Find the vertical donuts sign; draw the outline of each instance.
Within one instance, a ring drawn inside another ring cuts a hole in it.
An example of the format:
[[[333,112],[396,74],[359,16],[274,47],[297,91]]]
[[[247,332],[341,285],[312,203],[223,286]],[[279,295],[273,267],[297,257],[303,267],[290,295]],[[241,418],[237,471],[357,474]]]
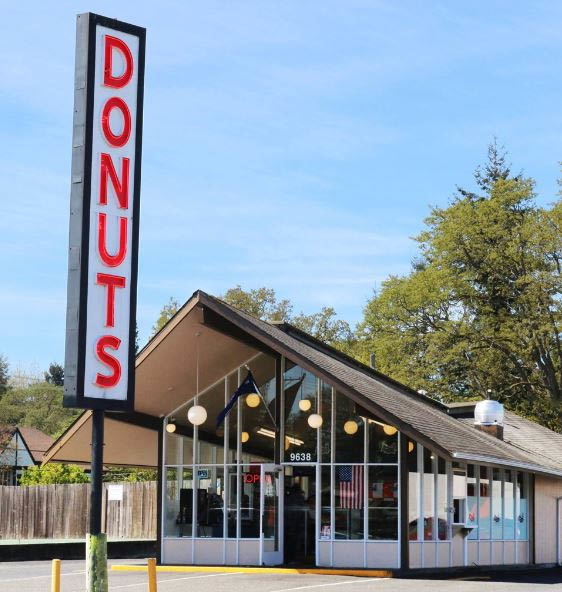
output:
[[[129,411],[134,408],[134,373],[141,164],[143,91],[146,29],[90,13],[78,15],[77,23],[69,246],[64,404],[73,407]]]

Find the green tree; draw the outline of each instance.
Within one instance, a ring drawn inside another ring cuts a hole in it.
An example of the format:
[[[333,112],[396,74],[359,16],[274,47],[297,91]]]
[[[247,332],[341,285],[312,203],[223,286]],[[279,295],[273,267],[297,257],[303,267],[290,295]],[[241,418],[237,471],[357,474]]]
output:
[[[157,477],[156,470],[143,468],[131,467],[110,467],[103,472],[103,481],[108,482],[133,482],[156,481]]]
[[[533,179],[511,174],[504,155],[495,142],[489,148],[487,164],[475,172],[476,192],[460,189],[448,208],[433,208],[419,237],[420,256],[407,277],[390,277],[367,306],[360,332],[359,356],[366,361],[369,351],[376,352],[378,369],[408,384],[445,400],[485,397],[491,390],[493,397],[553,427],[562,428],[559,411],[562,398],[562,310],[561,306],[562,206],[559,201],[549,208],[537,207]]]
[[[220,298],[232,306],[249,314],[257,318],[268,321],[290,321],[293,306],[288,299],[277,300],[274,289],[263,287],[246,291],[242,289],[240,285],[237,286],[226,291]]]
[[[55,386],[62,387],[64,384],[64,368],[59,364],[54,362],[50,364],[48,371],[44,374],[46,382]]]
[[[333,307],[323,307],[320,312],[307,315],[301,313],[290,320],[292,324],[327,344],[347,350],[351,349],[355,341],[355,336],[348,322],[337,318],[337,314]]]
[[[34,466],[24,469],[20,481],[20,485],[25,486],[57,484],[87,483],[91,480],[81,467],[76,465],[72,465],[53,463],[48,463],[43,466]]]
[[[7,391],[0,399],[0,423],[24,426],[32,426],[54,437],[59,436],[81,412],[80,410],[64,408],[62,404],[63,388],[44,382],[24,388],[13,388]]]
[[[8,372],[9,366],[7,358],[4,355],[0,354],[0,396],[4,394],[8,389],[8,382],[9,376]]]
[[[246,291],[239,285],[230,289],[220,298],[234,307],[265,321],[286,321],[324,342],[340,349],[350,351],[355,341],[355,335],[346,321],[338,319],[336,311],[331,307],[323,307],[320,312],[307,315],[302,312],[297,315],[292,315],[293,305],[289,300],[285,299],[278,300],[274,290],[270,288],[263,287]]]
[[[153,328],[152,336],[156,335],[166,324],[178,311],[180,307],[179,303],[171,296],[168,302],[161,310],[160,314]]]

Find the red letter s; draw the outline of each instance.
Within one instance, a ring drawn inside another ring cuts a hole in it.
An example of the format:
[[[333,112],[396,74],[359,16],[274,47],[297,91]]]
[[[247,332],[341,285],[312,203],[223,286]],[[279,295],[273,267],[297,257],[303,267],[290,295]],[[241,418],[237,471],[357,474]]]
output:
[[[112,374],[108,376],[97,373],[94,384],[101,388],[110,388],[117,385],[121,376],[121,367],[119,361],[111,355],[106,352],[105,348],[117,350],[121,344],[121,340],[115,336],[105,335],[100,338],[96,344],[96,354],[99,360],[109,368],[112,370]]]

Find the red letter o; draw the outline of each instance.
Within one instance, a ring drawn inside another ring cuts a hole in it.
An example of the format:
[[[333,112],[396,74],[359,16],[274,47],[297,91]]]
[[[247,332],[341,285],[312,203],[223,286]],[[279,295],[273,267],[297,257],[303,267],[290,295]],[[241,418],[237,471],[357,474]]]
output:
[[[131,130],[131,117],[130,112],[125,102],[121,98],[115,97],[111,97],[106,103],[103,109],[102,116],[102,127],[105,137],[109,144],[115,147],[121,147],[125,145],[129,139]],[[120,135],[116,135],[111,131],[110,122],[110,116],[111,112],[114,108],[118,108],[123,115],[124,123],[123,129]]]

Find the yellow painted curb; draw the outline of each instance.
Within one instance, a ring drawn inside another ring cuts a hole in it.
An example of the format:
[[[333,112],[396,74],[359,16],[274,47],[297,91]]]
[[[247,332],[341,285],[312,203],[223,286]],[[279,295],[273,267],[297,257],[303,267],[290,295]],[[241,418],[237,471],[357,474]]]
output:
[[[370,577],[389,578],[393,577],[393,572],[386,570],[375,570],[363,569],[359,570],[349,569],[305,568],[252,567],[220,566],[186,566],[163,565],[155,567],[158,572],[191,573],[243,573],[266,574],[305,574],[328,575],[340,575],[360,577]],[[143,572],[147,571],[147,565],[111,565],[111,571],[122,571]]]

